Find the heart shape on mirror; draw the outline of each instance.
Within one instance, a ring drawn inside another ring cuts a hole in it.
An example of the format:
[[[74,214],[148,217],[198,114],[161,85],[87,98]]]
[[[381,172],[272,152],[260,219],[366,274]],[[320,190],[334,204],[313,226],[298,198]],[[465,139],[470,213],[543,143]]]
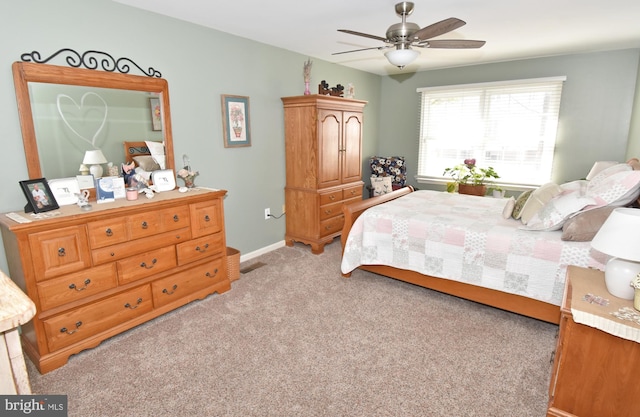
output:
[[[106,102],[101,96],[94,92],[87,92],[81,96],[80,105],[71,97],[65,94],[58,94],[56,101],[58,111],[64,124],[76,135],[81,139],[97,149],[96,140],[104,127],[107,119],[108,111],[108,107]],[[99,103],[92,103],[87,100],[92,97],[95,97]],[[92,116],[94,112],[97,112],[97,117]],[[90,140],[87,136],[91,136]]]

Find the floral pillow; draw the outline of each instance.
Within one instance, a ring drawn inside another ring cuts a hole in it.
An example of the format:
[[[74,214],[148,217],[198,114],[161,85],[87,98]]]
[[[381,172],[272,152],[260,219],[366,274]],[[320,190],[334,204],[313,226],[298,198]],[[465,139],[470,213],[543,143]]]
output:
[[[628,204],[637,199],[640,192],[640,171],[636,170],[627,170],[614,173],[601,179],[597,183],[590,182],[587,187],[586,191],[586,195],[593,198],[596,202],[594,208],[610,205],[615,206],[623,206]]]
[[[521,212],[528,199],[531,195],[533,191],[534,190],[528,190],[523,192],[522,192],[515,201],[513,210],[511,215],[514,219],[519,220],[521,217]]]

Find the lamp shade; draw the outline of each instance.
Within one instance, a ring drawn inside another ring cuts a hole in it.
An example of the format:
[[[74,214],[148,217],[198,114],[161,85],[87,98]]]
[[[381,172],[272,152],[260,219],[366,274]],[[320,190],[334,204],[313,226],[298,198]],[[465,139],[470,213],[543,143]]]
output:
[[[102,164],[107,163],[106,157],[104,155],[101,150],[88,150],[90,151],[86,151],[84,158],[82,162],[84,164],[90,164],[88,165],[97,164]]]
[[[630,282],[640,271],[640,222],[640,210],[632,208],[618,208],[613,211],[601,227],[591,243],[592,248],[605,254],[612,256],[605,268],[605,283],[608,290],[612,295],[629,300],[634,298],[634,288],[630,286]]]
[[[416,50],[408,49],[396,49],[386,52],[385,55],[389,62],[394,65],[401,69],[415,60],[419,54]]]

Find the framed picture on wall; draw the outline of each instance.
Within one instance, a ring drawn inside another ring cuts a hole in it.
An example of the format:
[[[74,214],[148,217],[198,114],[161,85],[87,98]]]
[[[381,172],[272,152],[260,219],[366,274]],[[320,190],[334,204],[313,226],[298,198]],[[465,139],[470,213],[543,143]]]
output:
[[[24,209],[26,213],[34,212],[37,213],[54,210],[59,208],[58,204],[53,195],[46,179],[41,177],[40,179],[36,179],[20,181],[19,183],[26,198],[27,202]]]
[[[150,103],[151,118],[152,124],[152,131],[162,131],[162,125],[161,108],[160,99],[155,97],[149,99]]]
[[[250,118],[249,109],[249,97],[229,95],[222,95],[221,98],[223,125],[224,146],[228,148],[231,147],[242,147],[251,146]]]

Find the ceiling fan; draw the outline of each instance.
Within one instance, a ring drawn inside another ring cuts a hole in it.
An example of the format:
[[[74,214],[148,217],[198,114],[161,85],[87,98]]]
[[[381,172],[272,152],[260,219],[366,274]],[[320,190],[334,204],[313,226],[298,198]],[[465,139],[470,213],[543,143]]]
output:
[[[374,49],[383,50],[381,49],[395,48],[385,53],[390,63],[402,69],[416,59],[419,53],[411,47],[426,48],[469,49],[482,47],[486,41],[470,40],[429,40],[435,37],[448,33],[466,24],[467,23],[457,18],[449,18],[425,27],[421,29],[417,24],[406,21],[406,17],[413,13],[415,3],[409,2],[402,2],[395,5],[396,14],[402,18],[402,22],[392,25],[387,29],[386,38],[350,30],[341,29],[337,31],[381,41],[388,45],[378,47],[366,48],[334,53],[334,55],[356,52]]]

